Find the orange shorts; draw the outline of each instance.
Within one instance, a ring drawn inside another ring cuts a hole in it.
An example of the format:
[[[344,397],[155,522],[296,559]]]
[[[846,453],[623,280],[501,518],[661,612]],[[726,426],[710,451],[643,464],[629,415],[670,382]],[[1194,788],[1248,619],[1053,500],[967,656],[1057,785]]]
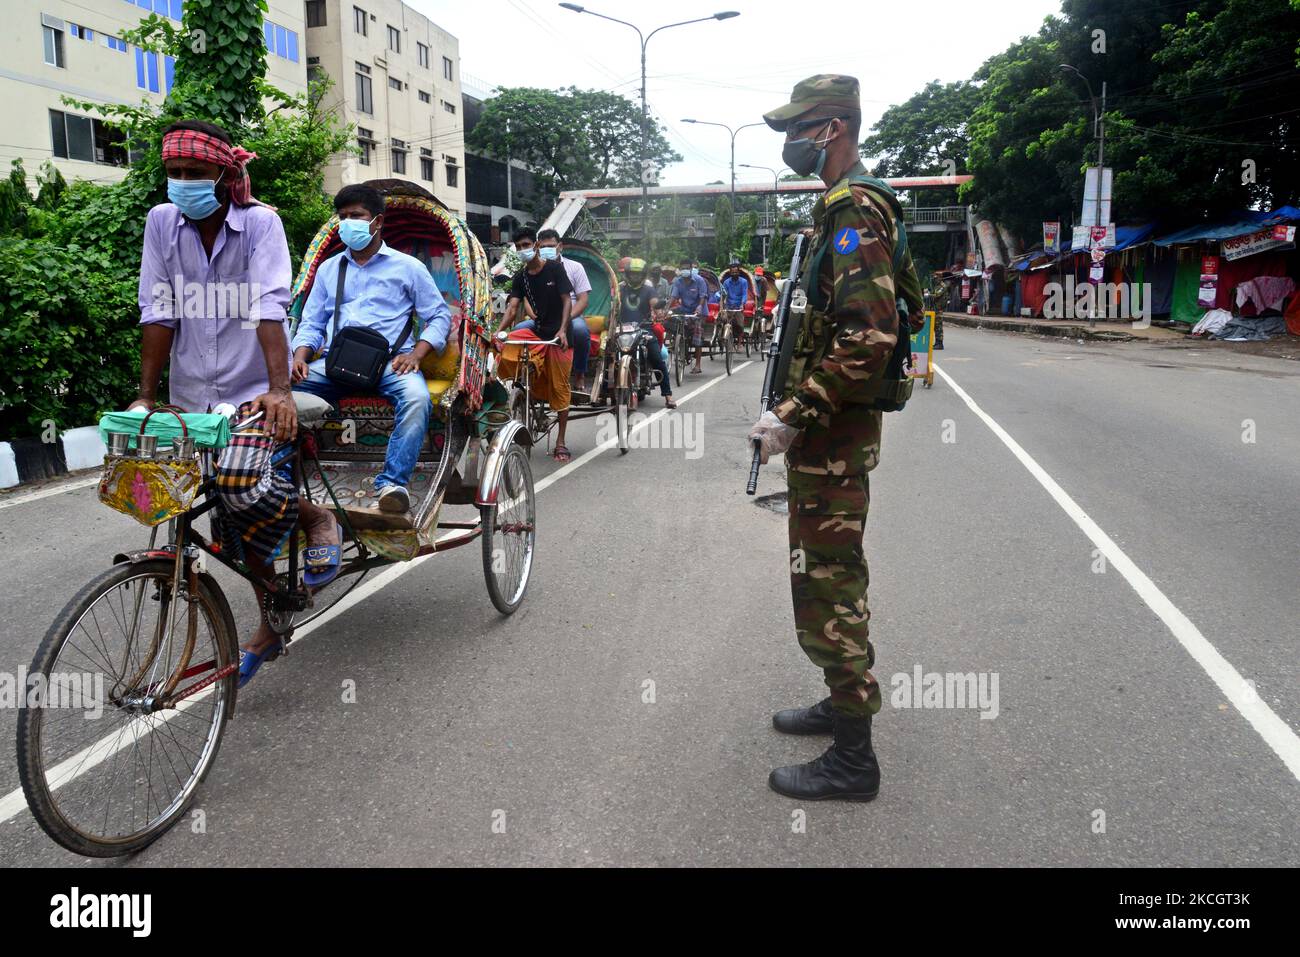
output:
[[[573,353],[571,349],[563,350],[557,346],[527,347],[530,354],[529,360],[532,366],[531,393],[548,404],[554,412],[569,410],[571,402],[570,378],[572,369]],[[502,349],[498,367],[498,376],[503,379],[513,379],[517,376],[524,346],[508,345]]]

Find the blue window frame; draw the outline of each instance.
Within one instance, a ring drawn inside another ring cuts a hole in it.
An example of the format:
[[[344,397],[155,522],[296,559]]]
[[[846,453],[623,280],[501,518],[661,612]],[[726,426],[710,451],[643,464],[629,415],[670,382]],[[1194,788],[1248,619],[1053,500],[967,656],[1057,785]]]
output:
[[[170,16],[170,0],[153,0],[153,11],[164,16]]]
[[[152,0],[135,0],[136,6],[137,6],[146,10],[152,12],[153,6]]]
[[[183,0],[170,0],[170,17],[178,21],[182,20],[183,14]]]
[[[93,30],[82,28],[83,35],[83,39],[93,43],[94,38],[94,34]]]
[[[74,23],[69,23],[69,31],[72,37],[79,38],[80,34],[80,29],[78,25]]]
[[[295,63],[299,62],[298,49],[298,38],[296,32],[292,31],[287,31],[288,41],[288,58],[291,62]]]
[[[164,88],[163,93],[170,94],[173,84],[175,59],[170,56],[164,56]]]
[[[275,26],[268,20],[264,22],[264,39],[268,52],[274,52],[275,47],[274,40],[274,34]]]
[[[134,49],[135,57],[137,87],[140,89],[146,89],[146,76],[144,60],[144,51],[137,47]]]
[[[155,93],[160,92],[158,61],[157,54],[151,53],[146,53],[145,60],[149,91]]]
[[[287,31],[283,26],[275,25],[275,49],[276,55],[282,58],[287,58],[288,49],[287,40]]]

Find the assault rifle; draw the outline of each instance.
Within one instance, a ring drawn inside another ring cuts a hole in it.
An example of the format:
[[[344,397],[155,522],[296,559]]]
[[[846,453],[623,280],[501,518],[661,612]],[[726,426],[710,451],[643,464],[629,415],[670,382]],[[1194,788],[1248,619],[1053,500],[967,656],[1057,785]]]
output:
[[[780,296],[774,319],[774,334],[768,350],[768,359],[761,394],[761,411],[765,413],[774,408],[781,400],[794,349],[807,306],[806,293],[800,287],[806,238],[802,233],[796,237],[789,277]],[[749,496],[756,493],[761,463],[761,443],[755,440],[751,469],[746,491]]]

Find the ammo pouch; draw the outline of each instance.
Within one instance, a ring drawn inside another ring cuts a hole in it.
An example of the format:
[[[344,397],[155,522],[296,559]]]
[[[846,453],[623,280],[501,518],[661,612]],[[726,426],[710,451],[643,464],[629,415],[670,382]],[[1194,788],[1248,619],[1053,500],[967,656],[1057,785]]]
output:
[[[326,360],[325,374],[332,381],[351,390],[362,391],[373,391],[377,389],[385,373],[385,369],[411,335],[411,322],[407,325],[405,333],[396,344],[391,346],[386,338],[375,330],[358,326],[349,326],[340,331],[339,324],[345,277],[348,261],[345,256],[341,256],[334,308],[333,331]]]

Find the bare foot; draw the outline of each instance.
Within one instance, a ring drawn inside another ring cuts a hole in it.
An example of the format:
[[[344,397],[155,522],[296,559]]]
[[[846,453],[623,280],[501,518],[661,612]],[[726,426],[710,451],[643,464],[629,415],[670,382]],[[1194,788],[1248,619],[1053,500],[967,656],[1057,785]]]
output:
[[[337,520],[332,512],[313,504],[306,507],[300,502],[301,520],[309,546],[333,545],[340,544],[339,528]]]

